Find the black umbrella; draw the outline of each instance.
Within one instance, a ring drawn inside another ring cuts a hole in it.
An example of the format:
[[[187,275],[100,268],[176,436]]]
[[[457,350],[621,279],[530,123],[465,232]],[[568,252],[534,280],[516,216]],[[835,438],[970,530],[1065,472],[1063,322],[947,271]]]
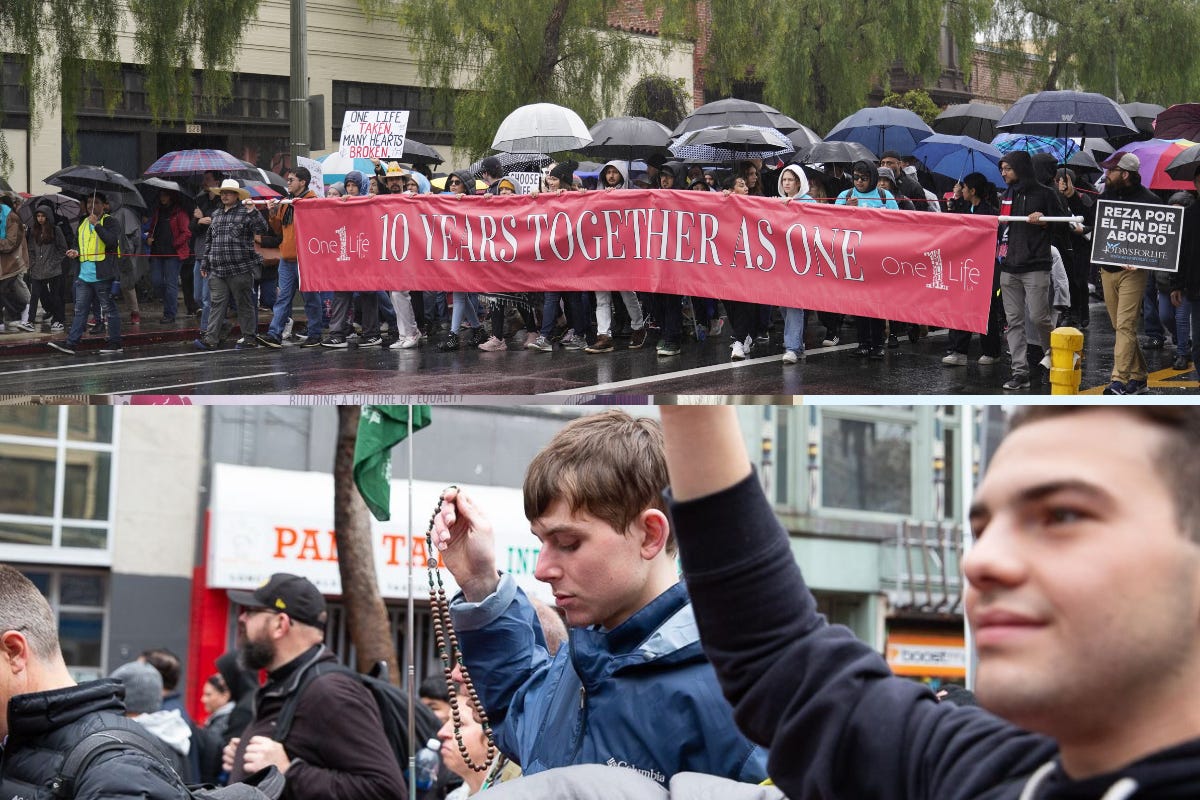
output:
[[[1138,133],[1137,128],[1127,114],[1112,100],[1100,94],[1074,91],[1043,91],[1020,98],[996,124],[997,131],[1049,136],[1063,139],[1076,136],[1104,138]]]
[[[402,155],[399,160],[410,165],[429,164],[442,164],[444,160],[438,151],[432,147],[406,137]]]
[[[1190,147],[1177,154],[1167,166],[1164,171],[1171,177],[1177,180],[1188,181],[1194,181],[1197,171],[1200,167],[1200,143]]]
[[[639,158],[646,158],[656,154],[667,156],[671,131],[662,124],[648,118],[633,116],[604,118],[588,129],[593,141],[578,151],[597,159],[617,159],[629,161]]]
[[[100,192],[118,200],[122,204],[145,208],[145,205],[136,187],[124,176],[103,166],[81,165],[73,165],[58,171],[44,179],[45,183],[58,186],[69,194],[85,197]]]
[[[1084,150],[1080,150],[1075,153],[1066,161],[1066,165],[1077,172],[1091,172],[1098,173],[1103,171],[1092,154]]]
[[[1091,155],[1094,160],[1098,163],[1104,160],[1115,152],[1115,148],[1113,146],[1102,139],[1093,138],[1084,140],[1080,149],[1085,152]]]
[[[672,133],[676,137],[687,132],[713,126],[730,125],[751,125],[776,129],[785,134],[802,127],[800,123],[772,107],[764,104],[732,98],[727,98],[702,105],[682,120]]]
[[[1120,104],[1121,109],[1127,114],[1141,133],[1146,134],[1154,134],[1153,124],[1156,117],[1166,109],[1162,105],[1147,103],[1135,103]]]
[[[49,204],[52,208],[52,212],[58,219],[70,222],[78,220],[82,215],[81,203],[76,199],[61,193],[48,193],[27,199],[18,209],[19,217],[27,228],[33,225],[37,206]]]
[[[765,158],[792,153],[795,147],[784,134],[775,129],[748,125],[727,125],[710,127],[682,134],[669,149],[672,154],[687,161],[702,163],[724,163],[746,158]]]
[[[817,143],[801,152],[797,151],[797,160],[801,160],[805,163],[845,163],[850,164],[860,161],[877,161],[877,156],[865,146],[857,142],[845,141],[830,141]]]
[[[498,160],[506,172],[514,172],[538,170],[542,167],[551,163],[552,159],[547,155],[541,153],[519,152],[510,153],[506,152],[498,152],[492,156]],[[479,177],[482,171],[482,159],[473,163],[467,168],[472,176]]]
[[[973,102],[964,104],[950,105],[936,117],[931,126],[938,133],[950,135],[963,135],[985,142],[990,142],[994,139],[996,122],[1004,116],[1004,109],[997,105]]]
[[[810,147],[822,141],[821,137],[808,127],[801,125],[799,128],[786,134],[786,138],[788,138],[798,150],[803,147]]]
[[[148,210],[157,207],[159,203],[159,192],[168,191],[176,194],[177,201],[189,215],[195,207],[195,201],[189,194],[184,191],[182,186],[177,182],[157,177],[153,177],[135,182]]]

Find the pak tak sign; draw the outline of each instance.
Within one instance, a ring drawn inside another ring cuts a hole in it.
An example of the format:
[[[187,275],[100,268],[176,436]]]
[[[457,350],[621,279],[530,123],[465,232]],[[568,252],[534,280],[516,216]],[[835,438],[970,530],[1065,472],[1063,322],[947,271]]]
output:
[[[347,110],[341,128],[339,150],[341,155],[351,158],[369,158],[388,159],[399,158],[403,156],[409,114],[407,110],[380,111]]]
[[[1093,234],[1091,259],[1093,263],[1173,272],[1177,273],[1182,229],[1183,208],[1179,207],[1107,200],[1100,199],[1097,204],[1096,226]]]

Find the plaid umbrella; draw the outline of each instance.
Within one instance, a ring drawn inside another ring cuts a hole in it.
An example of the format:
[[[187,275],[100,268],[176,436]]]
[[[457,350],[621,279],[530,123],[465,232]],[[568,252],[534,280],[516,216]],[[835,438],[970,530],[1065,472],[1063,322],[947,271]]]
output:
[[[161,157],[145,170],[145,175],[156,175],[160,177],[184,177],[198,175],[208,171],[224,173],[241,173],[246,171],[245,163],[226,151],[213,149],[193,149],[169,152]]]
[[[781,132],[772,128],[747,125],[725,125],[700,129],[682,134],[674,144],[668,147],[672,154],[687,161],[714,164],[753,158],[767,158],[792,153],[795,149],[793,143]]]
[[[1079,146],[1071,139],[1058,139],[1047,136],[1042,136],[1007,133],[1001,133],[990,143],[1005,153],[1018,150],[1025,151],[1031,155],[1041,153],[1048,153],[1054,156],[1060,164],[1066,162],[1073,154],[1079,150]]]

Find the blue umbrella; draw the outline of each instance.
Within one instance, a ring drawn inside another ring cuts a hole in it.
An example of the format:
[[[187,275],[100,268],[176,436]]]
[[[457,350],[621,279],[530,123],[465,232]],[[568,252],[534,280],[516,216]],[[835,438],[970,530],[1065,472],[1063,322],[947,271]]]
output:
[[[912,154],[926,165],[930,171],[957,180],[973,172],[979,172],[996,185],[1002,181],[998,166],[1003,154],[998,148],[970,137],[941,134],[935,134],[918,143]]]
[[[1030,154],[1047,153],[1053,155],[1060,164],[1065,162],[1075,153],[1079,151],[1079,147],[1072,139],[1058,139],[1047,136],[1043,136],[1008,133],[999,133],[991,144],[1004,153],[1020,150]]]
[[[996,129],[1000,131],[1048,136],[1064,139],[1071,137],[1094,137],[1103,138],[1138,133],[1137,127],[1126,113],[1112,100],[1100,94],[1074,91],[1043,91],[1020,98],[996,124]]]
[[[848,141],[860,143],[876,154],[889,150],[895,150],[903,154],[911,154],[917,143],[935,133],[916,113],[903,109],[884,106],[876,108],[864,108],[841,120],[825,137],[825,141]]]

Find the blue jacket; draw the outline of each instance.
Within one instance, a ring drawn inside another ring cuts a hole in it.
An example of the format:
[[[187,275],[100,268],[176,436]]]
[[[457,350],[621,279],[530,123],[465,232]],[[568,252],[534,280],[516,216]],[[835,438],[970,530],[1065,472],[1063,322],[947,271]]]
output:
[[[467,603],[459,594],[451,606],[464,659],[494,728],[498,747],[522,764],[524,775],[566,765],[592,763],[631,768],[665,785],[676,772],[700,772],[756,783],[766,778],[766,753],[739,733],[712,668],[703,653],[685,584],[676,584],[611,631],[594,628],[571,628],[569,643],[550,659],[533,606],[509,574],[504,574],[495,593],[479,603]]]

